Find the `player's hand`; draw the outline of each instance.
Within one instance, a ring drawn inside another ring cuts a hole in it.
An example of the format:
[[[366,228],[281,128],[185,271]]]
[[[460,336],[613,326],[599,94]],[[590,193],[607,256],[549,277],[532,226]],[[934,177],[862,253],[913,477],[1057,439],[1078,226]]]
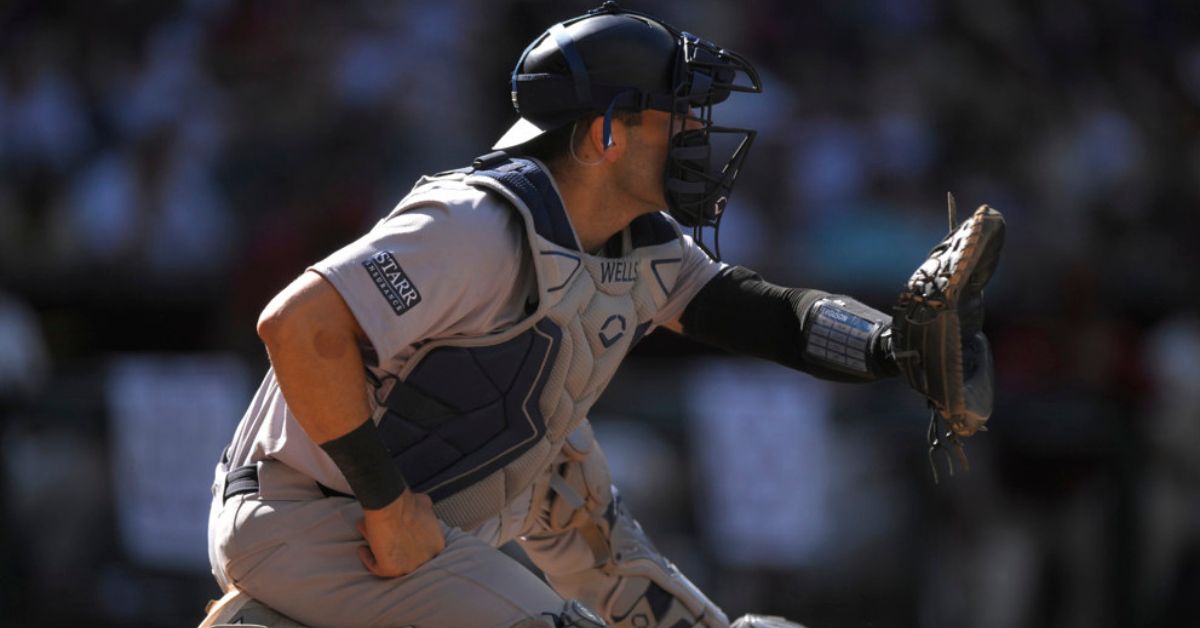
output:
[[[438,554],[446,546],[439,522],[432,508],[432,500],[425,494],[414,493],[409,487],[402,495],[385,507],[375,510],[364,510],[364,519],[358,523],[358,529],[369,545],[359,548],[359,557],[369,571],[378,577],[398,577],[411,573]]]

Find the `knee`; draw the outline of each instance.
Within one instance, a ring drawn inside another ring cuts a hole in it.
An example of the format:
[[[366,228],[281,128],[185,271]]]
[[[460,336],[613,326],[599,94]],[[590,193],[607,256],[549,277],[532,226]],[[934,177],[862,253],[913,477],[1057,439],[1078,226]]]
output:
[[[593,611],[577,600],[572,599],[565,602],[562,611],[557,614],[546,614],[538,618],[530,618],[513,625],[511,628],[557,628],[561,627],[584,628],[604,628],[607,624]]]
[[[542,492],[542,499],[537,512],[544,532],[555,533],[583,526],[602,518],[613,502],[613,492],[608,464],[603,452],[595,440],[590,424],[584,421],[565,441],[560,455],[551,469]]]

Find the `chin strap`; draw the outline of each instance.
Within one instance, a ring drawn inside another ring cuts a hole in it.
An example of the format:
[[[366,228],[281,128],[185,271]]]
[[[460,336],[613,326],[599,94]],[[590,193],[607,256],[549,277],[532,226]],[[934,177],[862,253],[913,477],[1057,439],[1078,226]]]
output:
[[[719,242],[720,224],[725,212],[721,212],[717,217],[713,227],[713,247],[711,250],[703,239],[703,225],[697,225],[693,227],[693,239],[700,248],[711,258],[715,261],[721,261],[720,243]]]

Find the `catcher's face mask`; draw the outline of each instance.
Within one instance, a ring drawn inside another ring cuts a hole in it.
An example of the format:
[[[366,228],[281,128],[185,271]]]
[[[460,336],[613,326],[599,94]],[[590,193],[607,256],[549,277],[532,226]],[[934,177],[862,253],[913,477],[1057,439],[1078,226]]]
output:
[[[733,92],[762,92],[758,74],[744,58],[642,13],[628,11],[610,1],[584,15],[553,26],[528,46],[512,73],[512,101],[521,117],[493,148],[501,150],[517,146],[589,114],[604,112],[604,142],[610,144],[613,110],[640,111],[651,109],[672,113],[671,129],[684,129],[671,136],[664,178],[665,194],[670,214],[683,225],[696,228],[717,225],[755,134],[754,130],[715,126],[712,106],[725,100]]]
[[[761,84],[754,68],[739,55],[722,49],[689,33],[679,33],[680,41],[677,64],[671,128],[683,128],[671,138],[665,177],[666,196],[670,212],[682,225],[694,227],[716,226],[722,215],[736,179],[756,133],[753,129],[715,126],[712,107],[727,98],[732,91],[761,93]],[[738,82],[738,74],[745,75],[746,82]]]

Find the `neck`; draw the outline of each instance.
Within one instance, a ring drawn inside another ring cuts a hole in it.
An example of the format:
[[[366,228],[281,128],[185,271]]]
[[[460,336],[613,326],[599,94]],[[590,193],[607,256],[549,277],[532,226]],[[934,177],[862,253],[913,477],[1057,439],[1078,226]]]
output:
[[[606,183],[600,173],[581,168],[566,168],[553,172],[567,213],[584,252],[594,254],[600,251],[610,238],[624,229],[638,214],[631,211],[628,205],[620,202],[621,196]]]

